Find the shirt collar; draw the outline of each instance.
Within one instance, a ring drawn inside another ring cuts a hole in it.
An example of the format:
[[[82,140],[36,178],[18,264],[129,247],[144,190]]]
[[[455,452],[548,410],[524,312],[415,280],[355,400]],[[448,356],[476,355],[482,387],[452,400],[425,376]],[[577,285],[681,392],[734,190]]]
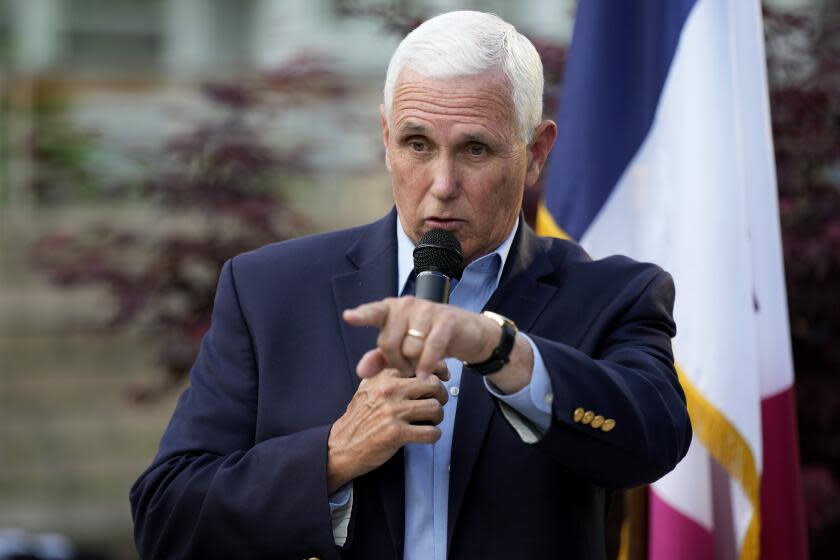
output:
[[[397,293],[401,295],[414,268],[413,253],[415,246],[402,227],[399,217],[396,219],[396,230],[398,250],[398,280]],[[498,255],[500,263],[496,272],[495,285],[498,285],[499,280],[511,248],[519,223],[517,219],[510,233],[500,245],[493,251],[477,259],[468,265],[467,269],[486,272],[489,266],[493,262],[492,255]]]

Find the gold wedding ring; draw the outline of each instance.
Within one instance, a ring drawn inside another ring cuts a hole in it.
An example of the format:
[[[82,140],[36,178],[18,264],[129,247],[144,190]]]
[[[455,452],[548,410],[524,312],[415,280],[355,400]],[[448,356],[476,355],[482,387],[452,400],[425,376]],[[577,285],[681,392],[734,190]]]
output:
[[[407,331],[407,335],[415,338],[421,341],[422,341],[426,338],[426,334],[416,329],[411,328]]]

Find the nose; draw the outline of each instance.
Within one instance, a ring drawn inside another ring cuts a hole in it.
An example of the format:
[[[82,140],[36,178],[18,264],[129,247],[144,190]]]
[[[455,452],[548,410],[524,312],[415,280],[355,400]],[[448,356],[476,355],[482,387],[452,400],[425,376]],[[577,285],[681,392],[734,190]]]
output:
[[[430,191],[432,195],[441,200],[448,200],[457,197],[460,187],[454,162],[451,158],[445,157],[441,157],[438,161],[435,167],[433,181]]]

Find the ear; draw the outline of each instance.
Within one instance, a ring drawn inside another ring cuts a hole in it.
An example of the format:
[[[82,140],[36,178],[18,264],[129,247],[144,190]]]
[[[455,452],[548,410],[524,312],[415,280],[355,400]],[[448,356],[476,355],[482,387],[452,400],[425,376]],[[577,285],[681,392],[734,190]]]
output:
[[[380,104],[380,122],[382,130],[383,138],[383,143],[385,150],[385,161],[386,167],[389,172],[391,171],[391,167],[389,159],[389,129],[387,120],[385,112],[385,108],[384,104]]]
[[[536,183],[545,164],[556,139],[557,135],[557,128],[555,123],[551,120],[545,120],[535,129],[533,137],[527,148],[528,152],[528,166],[526,172],[525,182],[526,186],[531,187]]]

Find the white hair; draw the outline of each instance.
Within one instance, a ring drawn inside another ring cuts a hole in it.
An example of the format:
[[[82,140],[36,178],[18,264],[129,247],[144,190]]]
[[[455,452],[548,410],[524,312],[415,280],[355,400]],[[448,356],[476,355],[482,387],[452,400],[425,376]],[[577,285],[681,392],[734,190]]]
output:
[[[530,142],[534,131],[542,119],[544,78],[542,62],[533,44],[510,24],[493,14],[471,11],[455,11],[439,15],[426,21],[406,36],[398,46],[389,63],[384,88],[384,102],[386,118],[390,126],[394,90],[401,73],[407,69],[430,78],[444,78],[469,76],[500,69],[509,82],[520,137],[526,143]]]

